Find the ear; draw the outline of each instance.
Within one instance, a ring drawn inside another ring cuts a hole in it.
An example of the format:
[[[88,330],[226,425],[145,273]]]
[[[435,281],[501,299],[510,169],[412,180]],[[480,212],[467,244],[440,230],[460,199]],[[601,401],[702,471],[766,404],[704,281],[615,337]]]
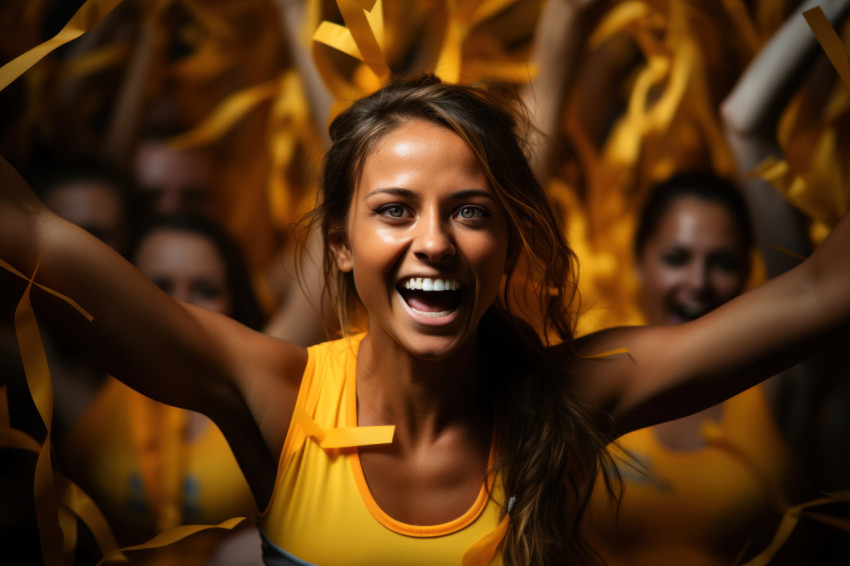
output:
[[[334,256],[337,267],[341,272],[348,273],[353,271],[353,260],[350,248],[344,231],[339,229],[334,229],[329,232],[328,237],[328,244]]]

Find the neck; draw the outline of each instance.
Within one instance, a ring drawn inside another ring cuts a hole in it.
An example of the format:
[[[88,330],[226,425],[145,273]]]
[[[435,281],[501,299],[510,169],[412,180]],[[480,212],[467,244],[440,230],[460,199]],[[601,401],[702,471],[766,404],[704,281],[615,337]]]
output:
[[[481,366],[476,339],[471,340],[446,359],[433,361],[420,359],[411,355],[390,338],[379,333],[372,333],[366,337],[360,347],[357,369],[358,421],[362,426],[390,424],[396,425],[396,438],[401,442],[413,444],[433,441],[446,431],[459,424],[480,423],[482,418],[489,420],[488,406],[482,397],[480,388]]]

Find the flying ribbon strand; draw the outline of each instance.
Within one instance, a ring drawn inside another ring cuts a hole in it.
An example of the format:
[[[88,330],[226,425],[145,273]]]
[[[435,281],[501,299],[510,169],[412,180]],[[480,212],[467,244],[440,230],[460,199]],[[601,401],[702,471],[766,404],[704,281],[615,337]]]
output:
[[[324,45],[341,52],[362,62],[373,76],[373,87],[377,88],[389,79],[390,71],[384,53],[384,24],[382,0],[337,0],[337,5],[346,25],[342,26],[328,21],[322,21],[312,37],[313,47],[313,58],[319,71],[328,87],[338,99],[355,99],[362,95],[362,85],[356,84],[341,76],[321,54],[317,46]]]
[[[122,1],[120,0],[88,0],[79,9],[64,27],[52,38],[36,46],[0,67],[0,91],[5,88],[28,70],[44,57],[57,48],[75,39],[96,25]]]

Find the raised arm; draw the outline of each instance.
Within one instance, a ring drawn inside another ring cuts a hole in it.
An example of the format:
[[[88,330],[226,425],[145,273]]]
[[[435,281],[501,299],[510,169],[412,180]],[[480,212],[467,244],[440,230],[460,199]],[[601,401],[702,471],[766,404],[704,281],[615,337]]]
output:
[[[777,373],[811,354],[823,339],[850,326],[850,216],[846,215],[814,253],[798,267],[736,298],[693,322],[675,326],[622,328],[603,331],[583,338],[575,345],[578,356],[571,359],[577,394],[586,401],[609,412],[616,418],[619,434],[689,414],[713,405]],[[629,352],[589,359],[591,355],[612,351],[624,347]]]
[[[752,214],[758,242],[770,276],[776,276],[797,264],[796,259],[771,247],[777,245],[803,256],[810,252],[809,238],[801,214],[766,181],[748,176],[750,172],[768,157],[784,158],[777,139],[778,122],[791,97],[798,89],[803,79],[810,70],[819,49],[816,39],[801,13],[819,4],[833,24],[843,19],[850,8],[850,0],[808,0],[794,12],[749,65],[721,106],[721,114],[727,139],[737,161],[742,183]]]
[[[270,494],[276,467],[276,458],[282,445],[306,357],[305,350],[250,330],[225,317],[173,301],[104,243],[47,210],[6,161],[0,160],[0,257],[27,276],[36,272],[35,281],[74,299],[95,318],[90,323],[66,304],[43,292],[32,291],[36,315],[53,325],[123,382],[158,401],[206,413],[224,431],[261,507]],[[24,283],[3,272],[3,292],[22,293]]]
[[[536,130],[531,133],[533,169],[539,181],[543,184],[551,172],[556,155],[554,143],[568,94],[577,73],[583,47],[592,29],[592,23],[599,10],[593,9],[605,3],[595,0],[546,0],[538,20],[529,61],[538,71],[522,89],[520,94]]]
[[[280,20],[280,24],[295,67],[298,71],[305,86],[310,102],[310,112],[313,119],[323,140],[328,141],[327,128],[334,98],[321,77],[312,58],[308,46],[304,44],[302,34],[302,27],[304,23],[308,0],[275,0]]]

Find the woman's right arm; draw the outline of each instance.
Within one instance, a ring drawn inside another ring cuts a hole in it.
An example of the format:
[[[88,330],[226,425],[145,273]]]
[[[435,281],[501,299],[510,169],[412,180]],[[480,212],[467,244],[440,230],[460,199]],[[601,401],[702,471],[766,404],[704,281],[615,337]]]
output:
[[[275,461],[283,442],[306,358],[305,349],[259,334],[223,316],[173,301],[106,245],[84,231],[50,212],[31,192],[24,181],[4,159],[0,160],[0,258],[28,276],[35,272],[35,281],[75,300],[94,317],[91,323],[63,302],[33,286],[33,302],[36,314],[80,346],[87,355],[129,386],[158,401],[204,413],[215,421],[228,439],[247,476],[250,467],[256,478],[248,477],[261,505],[274,479]],[[11,277],[4,276],[4,292],[23,292],[25,283],[14,284]]]
[[[800,256],[807,256],[811,250],[808,233],[803,218],[776,189],[763,179],[751,177],[750,173],[768,157],[783,159],[784,155],[777,138],[779,120],[793,94],[799,90],[801,82],[811,69],[819,50],[818,42],[801,13],[819,4],[833,25],[843,19],[850,9],[850,0],[806,0],[787,20],[749,65],[721,106],[721,114],[728,143],[736,158],[743,188],[751,210],[759,247],[771,277],[783,273],[798,263],[797,259],[770,247],[775,245],[793,252]]]

